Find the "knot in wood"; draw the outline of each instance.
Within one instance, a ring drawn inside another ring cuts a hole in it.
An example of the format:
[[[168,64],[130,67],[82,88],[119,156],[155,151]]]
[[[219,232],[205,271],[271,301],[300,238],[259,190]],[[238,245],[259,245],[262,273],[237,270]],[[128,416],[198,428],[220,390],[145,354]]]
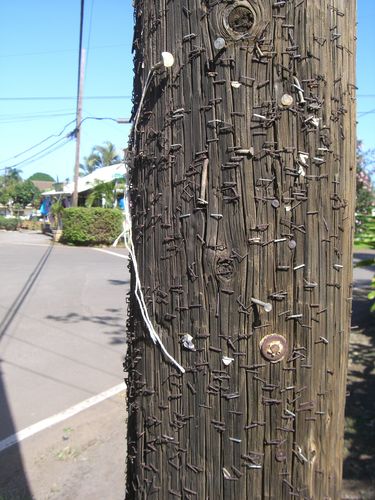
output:
[[[227,258],[219,258],[216,263],[216,272],[215,270],[216,275],[223,278],[228,279],[232,278],[232,277],[234,273],[234,264],[233,259]]]
[[[234,7],[230,12],[228,16],[228,23],[230,27],[234,32],[239,33],[245,33],[251,30],[254,24],[254,17],[253,13],[250,9],[243,5],[239,5]]]

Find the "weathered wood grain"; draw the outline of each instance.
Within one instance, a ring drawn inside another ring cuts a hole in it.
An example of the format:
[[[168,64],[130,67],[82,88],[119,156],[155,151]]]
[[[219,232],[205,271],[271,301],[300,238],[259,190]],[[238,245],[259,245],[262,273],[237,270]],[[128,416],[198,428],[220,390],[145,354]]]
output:
[[[341,483],[344,408],[351,299],[351,247],[353,224],[355,159],[355,0],[226,1],[214,0],[135,0],[134,62],[135,66],[134,116],[148,83],[131,142],[132,164],[130,172],[133,237],[146,304],[155,327],[167,349],[187,371],[182,375],[164,358],[158,346],[150,340],[135,299],[133,278],[128,321],[128,455],[127,498],[270,499],[338,499]],[[260,343],[269,333],[285,337],[288,349],[282,360],[273,363],[261,355]],[[163,50],[175,56],[174,67],[153,69]],[[193,337],[194,351],[183,348],[180,338],[187,333]],[[252,299],[273,305],[271,312]],[[220,37],[226,41],[224,49],[216,49]]]

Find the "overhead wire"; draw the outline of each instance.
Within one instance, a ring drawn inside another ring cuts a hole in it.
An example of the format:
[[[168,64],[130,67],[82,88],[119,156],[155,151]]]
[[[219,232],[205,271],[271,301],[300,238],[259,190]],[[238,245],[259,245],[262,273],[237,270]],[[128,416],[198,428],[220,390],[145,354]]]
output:
[[[64,136],[45,148],[29,157],[25,159],[13,164],[6,167],[7,168],[15,168],[26,163],[26,164],[31,163],[40,159],[43,158],[57,149],[65,145],[66,143],[71,141],[73,137],[71,136]],[[62,144],[59,144],[63,141],[66,141]],[[47,154],[42,155],[42,153],[46,153]],[[54,148],[54,146],[57,146],[57,147]],[[60,145],[58,146],[56,145],[58,144]]]
[[[58,144],[54,147],[53,148],[50,146],[47,151],[43,154],[38,153],[38,154],[33,156],[13,165],[6,167],[0,168],[0,171],[5,171],[11,168],[15,168],[19,166],[25,166],[40,160],[51,154],[57,150],[63,148],[67,143],[71,142],[71,138],[62,138],[59,142],[65,139],[65,142]]]
[[[16,159],[48,141],[52,138],[61,136],[69,126],[77,121],[74,119],[65,125],[63,129],[59,133],[50,135],[37,143],[24,150],[17,154],[13,156],[0,161],[0,163],[5,163]],[[48,146],[44,149],[36,153],[30,157],[16,164],[10,166],[5,168],[12,168],[37,156],[52,147],[59,142],[64,139],[68,139],[69,141],[75,137],[76,127],[71,131],[54,143]],[[84,118],[83,118],[79,125],[83,123],[88,120],[95,120],[100,121],[107,120],[112,121],[117,123],[117,119],[110,117],[101,117],[89,116]]]
[[[87,120],[106,120],[117,122],[116,118],[106,117],[87,116],[78,122],[76,114],[76,118],[65,125],[63,129],[57,134],[52,134],[17,154],[0,161],[0,165],[11,161],[15,161],[12,165],[8,165],[0,170],[3,170],[29,164],[39,160],[59,149],[63,147],[76,136],[81,125]],[[80,82],[80,69],[82,62],[83,32],[85,0],[81,0],[80,19],[80,33],[79,44],[78,67],[79,75],[77,85],[78,91],[76,96],[1,96],[0,101],[42,101],[77,100],[76,104],[78,109],[78,97]],[[63,116],[67,116],[74,113],[58,113],[39,112],[25,114],[0,116],[0,123],[11,123]],[[130,99],[133,97],[129,95],[113,96],[115,95],[97,95],[93,96],[85,96],[84,99],[93,100],[103,100]],[[91,5],[88,36],[87,41],[87,51],[86,66],[91,46],[91,38],[93,19],[94,6],[95,0],[91,0]],[[57,140],[27,157],[21,160],[23,156],[51,140],[53,138],[59,138]],[[37,52],[39,53],[29,53],[26,55],[60,52],[70,52],[68,50]],[[69,126],[75,123],[75,129],[61,137]],[[122,44],[93,47],[93,49],[100,48],[104,48],[124,45]],[[6,57],[6,55],[0,55],[0,57]]]
[[[17,57],[40,55],[46,55],[59,53],[74,52],[77,50],[75,49],[58,49],[60,50],[46,51],[33,52],[25,53],[1,54],[0,53],[0,58]],[[120,43],[122,44],[110,44],[108,45],[94,46],[90,48],[93,50],[110,48],[123,47],[129,45],[125,43]]]
[[[31,121],[40,120],[44,120],[53,118],[71,116],[76,114],[74,113],[58,113],[54,114],[37,115],[23,116],[14,116],[12,117],[10,116],[6,118],[0,118],[0,124],[18,123],[22,123]]]
[[[362,117],[367,115],[375,113],[375,109],[372,109],[372,110],[360,112],[358,112],[358,117]]]
[[[50,139],[56,137],[60,137],[71,124],[75,123],[75,119],[66,124],[60,132],[56,134],[52,134],[35,144],[23,151],[13,156],[6,159],[0,161],[0,163],[9,162],[7,161],[13,160],[19,157],[37,147],[46,142]]]
[[[0,118],[21,117],[29,116],[46,115],[54,113],[59,113],[68,112],[72,111],[71,108],[61,108],[57,109],[51,109],[40,111],[35,111],[20,113],[10,113],[0,114]]]
[[[16,97],[11,96],[7,97],[0,97],[0,101],[39,101],[60,100],[75,100],[78,98],[75,96],[34,96]],[[83,99],[92,100],[104,100],[125,99],[132,99],[132,96],[128,95],[124,95],[122,96],[83,96]]]

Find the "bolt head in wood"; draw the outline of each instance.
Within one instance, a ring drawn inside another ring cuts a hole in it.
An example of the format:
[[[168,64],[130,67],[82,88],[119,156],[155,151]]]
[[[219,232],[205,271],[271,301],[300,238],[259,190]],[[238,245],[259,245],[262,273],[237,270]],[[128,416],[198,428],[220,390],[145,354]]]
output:
[[[284,94],[281,98],[280,103],[281,101],[282,106],[287,107],[291,107],[293,104],[294,100],[292,96],[288,94]]]
[[[285,356],[288,348],[287,344],[287,340],[282,335],[276,334],[270,334],[261,339],[259,346],[261,353],[264,358],[272,363],[280,362]]]

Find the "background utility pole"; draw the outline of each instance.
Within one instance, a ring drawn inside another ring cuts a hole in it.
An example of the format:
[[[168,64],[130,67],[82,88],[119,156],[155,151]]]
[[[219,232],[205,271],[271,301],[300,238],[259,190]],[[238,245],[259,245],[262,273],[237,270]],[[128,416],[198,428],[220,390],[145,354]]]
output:
[[[133,272],[128,323],[129,339],[126,367],[128,371],[128,455],[127,498],[259,499],[264,498],[340,498],[347,360],[351,303],[352,241],[355,174],[355,1],[193,0],[169,2],[162,0],[136,0],[135,5],[135,109],[143,101],[131,143],[133,158],[130,178],[134,245],[145,302],[154,326],[169,354],[186,370],[182,374],[150,339],[135,298],[135,277]],[[173,52],[175,63],[171,69],[158,68],[161,51]]]
[[[75,207],[78,205],[78,185],[80,162],[80,147],[81,133],[82,111],[82,101],[84,82],[85,55],[86,50],[82,47],[81,54],[80,63],[79,84],[79,88],[77,101],[76,120],[76,148],[75,155],[74,178],[74,189],[72,199],[72,206]]]
[[[78,205],[78,184],[80,161],[80,144],[81,134],[82,112],[82,101],[84,81],[85,59],[86,50],[82,47],[83,37],[84,5],[84,0],[81,0],[80,15],[79,51],[78,66],[78,74],[77,97],[76,120],[76,149],[75,154],[74,177],[73,181],[74,183],[74,189],[72,197],[72,206],[75,207]]]

